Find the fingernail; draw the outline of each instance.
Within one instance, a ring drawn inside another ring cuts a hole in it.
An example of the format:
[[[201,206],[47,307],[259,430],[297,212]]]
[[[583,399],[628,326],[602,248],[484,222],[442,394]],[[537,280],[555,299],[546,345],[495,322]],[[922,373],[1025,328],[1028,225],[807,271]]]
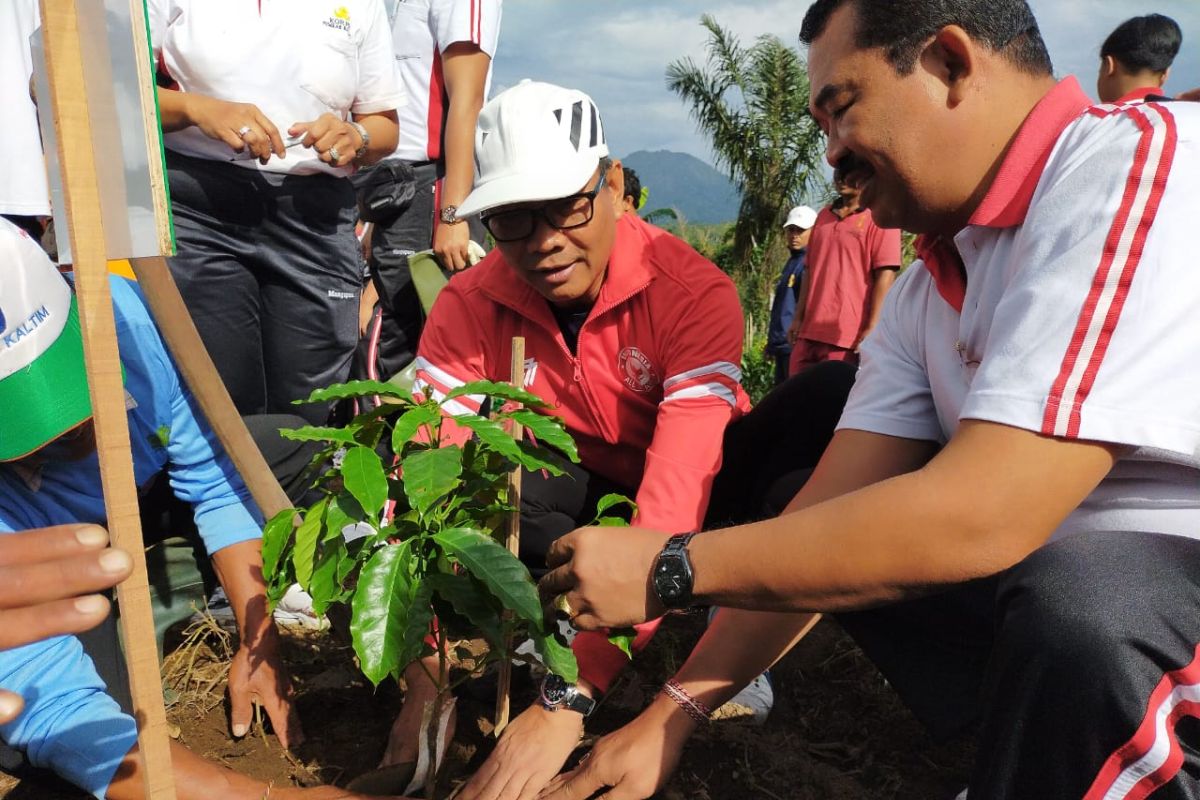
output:
[[[75,609],[79,612],[86,615],[93,615],[107,610],[108,603],[106,599],[98,595],[89,595],[75,599],[74,604]]]
[[[243,724],[235,724],[232,728],[232,733],[235,738],[241,738],[246,734],[247,730],[247,726]]]
[[[3,692],[0,696],[0,718],[9,718],[14,716],[19,713],[23,706],[23,702],[18,696]]]
[[[107,533],[103,528],[93,525],[76,528],[75,535],[77,542],[86,547],[93,547],[102,546],[107,543],[108,539]]]
[[[131,565],[131,558],[123,551],[114,549],[108,551],[101,555],[99,562],[100,567],[103,572],[110,574],[116,574],[127,571]]]

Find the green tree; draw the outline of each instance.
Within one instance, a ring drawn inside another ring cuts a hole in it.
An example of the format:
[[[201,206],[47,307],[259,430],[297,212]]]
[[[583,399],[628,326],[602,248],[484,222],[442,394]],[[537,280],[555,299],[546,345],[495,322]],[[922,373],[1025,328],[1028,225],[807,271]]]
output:
[[[748,315],[762,321],[770,281],[783,256],[781,226],[788,210],[803,198],[822,195],[827,186],[819,167],[823,155],[824,137],[808,111],[809,86],[806,65],[798,52],[773,35],[761,35],[749,49],[710,15],[703,15],[700,24],[708,30],[707,61],[702,67],[689,57],[671,63],[666,70],[668,87],[690,106],[690,113],[710,142],[718,168],[725,170],[741,191],[741,204],[733,238],[731,274],[737,280]]]

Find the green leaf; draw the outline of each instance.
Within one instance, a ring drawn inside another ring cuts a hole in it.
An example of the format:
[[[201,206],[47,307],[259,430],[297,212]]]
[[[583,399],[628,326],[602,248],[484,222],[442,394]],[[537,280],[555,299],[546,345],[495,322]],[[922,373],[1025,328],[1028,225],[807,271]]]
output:
[[[605,512],[615,507],[623,505],[629,507],[633,515],[636,515],[638,508],[636,503],[624,495],[615,493],[611,493],[604,496],[597,502],[595,516],[596,522],[593,524],[605,525],[603,519]],[[620,520],[621,525],[627,524],[624,520]]]
[[[470,414],[453,416],[454,422],[471,430],[483,444],[499,453],[512,462],[523,465],[523,453],[516,441],[504,428],[500,422],[476,415]]]
[[[622,628],[620,629],[610,629],[608,636],[608,641],[624,652],[627,657],[633,659],[632,645],[637,635],[637,631],[632,628]]]
[[[438,409],[427,405],[419,405],[404,413],[395,423],[392,434],[392,448],[395,453],[402,453],[405,444],[409,442],[422,426],[433,424],[440,419],[441,413]]]
[[[488,589],[475,579],[465,574],[432,573],[426,576],[436,594],[450,604],[456,612],[476,627],[493,648],[500,650],[504,647],[503,629],[499,613],[489,601]]]
[[[323,534],[320,541],[325,542],[342,539],[342,530],[357,520],[349,515],[341,503],[343,497],[349,497],[347,494],[333,499],[328,503],[323,524]]]
[[[357,444],[354,430],[347,428],[305,426],[298,428],[280,428],[279,433],[282,438],[294,441],[325,441],[336,442],[353,445]]]
[[[420,656],[432,616],[430,604],[431,585],[414,577],[416,562],[408,542],[378,549],[362,570],[352,604],[353,616],[351,626],[352,642],[364,674],[377,686],[388,675],[398,677],[405,666]]]
[[[548,669],[562,678],[567,682],[573,684],[578,682],[578,665],[572,649],[565,641],[557,631],[548,635],[535,630],[531,635],[536,649],[541,656]]]
[[[445,400],[449,400],[468,395],[484,395],[509,401],[514,401],[530,407],[546,408],[550,407],[546,401],[534,394],[506,383],[481,380],[468,383],[453,390],[447,394]]]
[[[544,470],[554,476],[561,476],[566,474],[564,470],[559,464],[552,460],[553,454],[549,451],[525,441],[520,441],[518,444],[524,455],[522,466],[531,471]]]
[[[347,450],[340,469],[345,487],[358,502],[364,511],[373,518],[381,511],[387,499],[388,486],[382,462],[377,453],[369,448],[358,446]]]
[[[538,441],[563,453],[573,462],[578,463],[579,459],[576,445],[574,440],[564,427],[561,418],[554,416],[540,413],[527,409],[519,409],[499,415],[503,418],[510,418],[521,424],[532,433]]]
[[[601,527],[628,527],[629,522],[621,517],[614,517],[606,516],[594,519],[589,525]]]
[[[328,504],[330,498],[326,497],[316,503],[305,512],[303,521],[296,531],[295,538],[295,547],[292,557],[297,583],[307,590],[312,576],[317,543],[322,529],[325,508]]]
[[[314,390],[307,399],[292,401],[296,404],[315,403],[327,402],[351,398],[381,396],[397,399],[408,403],[412,403],[412,396],[410,392],[394,385],[377,381],[359,380],[334,385],[321,389]]]
[[[539,629],[543,623],[543,613],[536,587],[526,568],[519,559],[489,536],[479,531],[461,528],[454,528],[437,533],[433,538],[448,554],[462,565],[476,578],[484,583],[492,594],[519,617]]]
[[[412,507],[424,514],[440,499],[456,488],[460,483],[460,476],[462,469],[460,448],[454,445],[435,449],[418,451],[407,456],[402,460],[404,483],[404,490]]]
[[[298,512],[291,508],[280,511],[264,526],[262,547],[263,571],[264,578],[269,582],[275,574],[279,566],[279,559],[295,527],[294,521]]]
[[[342,592],[339,577],[339,568],[347,555],[346,546],[343,540],[329,543],[324,547],[309,584],[308,592],[312,598],[314,612],[318,615],[323,615],[330,604],[338,599]]]

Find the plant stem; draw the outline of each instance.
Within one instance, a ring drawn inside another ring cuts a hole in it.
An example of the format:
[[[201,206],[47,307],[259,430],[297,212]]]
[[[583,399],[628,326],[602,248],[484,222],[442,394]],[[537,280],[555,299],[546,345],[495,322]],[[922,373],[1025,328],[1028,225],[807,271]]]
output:
[[[430,755],[430,767],[426,777],[425,788],[425,797],[431,800],[436,800],[437,779],[441,766],[438,749],[440,735],[442,711],[448,692],[448,679],[447,634],[442,626],[438,624],[436,633],[438,661],[439,665],[436,686],[438,690],[433,704],[430,724],[427,733],[427,742]]]

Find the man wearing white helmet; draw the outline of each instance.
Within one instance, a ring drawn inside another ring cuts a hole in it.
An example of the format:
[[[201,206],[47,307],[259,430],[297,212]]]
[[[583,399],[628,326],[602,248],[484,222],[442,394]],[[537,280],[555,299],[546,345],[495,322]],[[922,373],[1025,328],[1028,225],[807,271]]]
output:
[[[788,377],[788,363],[793,347],[788,335],[801,293],[802,276],[805,268],[805,254],[818,213],[811,208],[803,205],[791,209],[784,224],[785,243],[789,251],[789,257],[782,269],[772,301],[765,353],[775,359],[775,385],[781,384]]]
[[[700,529],[720,464],[725,427],[749,408],[740,384],[743,319],[733,281],[683,242],[629,214],[622,215],[623,175],[619,162],[611,161],[599,111],[587,94],[527,80],[494,98],[481,112],[476,133],[476,177],[474,189],[457,210],[462,217],[479,214],[498,245],[477,267],[452,279],[433,308],[418,351],[416,388],[439,397],[470,380],[508,380],[512,337],[526,337],[526,388],[546,400],[577,441],[582,464],[564,463],[566,478],[523,474],[521,558],[537,573],[543,568],[545,551],[555,539],[594,517],[596,499],[615,490],[637,498],[636,522],[682,532]],[[580,682],[566,703],[535,705],[516,718],[461,797],[467,800],[503,789],[529,797],[556,774],[580,739],[586,714],[628,660],[603,634],[580,634],[572,644],[580,662]],[[425,672],[416,664],[407,671],[409,694],[393,735],[393,746],[415,754],[421,702],[433,693]],[[446,405],[450,412],[479,409],[478,400],[462,398]],[[642,647],[654,631],[654,622],[640,628],[634,648]]]

